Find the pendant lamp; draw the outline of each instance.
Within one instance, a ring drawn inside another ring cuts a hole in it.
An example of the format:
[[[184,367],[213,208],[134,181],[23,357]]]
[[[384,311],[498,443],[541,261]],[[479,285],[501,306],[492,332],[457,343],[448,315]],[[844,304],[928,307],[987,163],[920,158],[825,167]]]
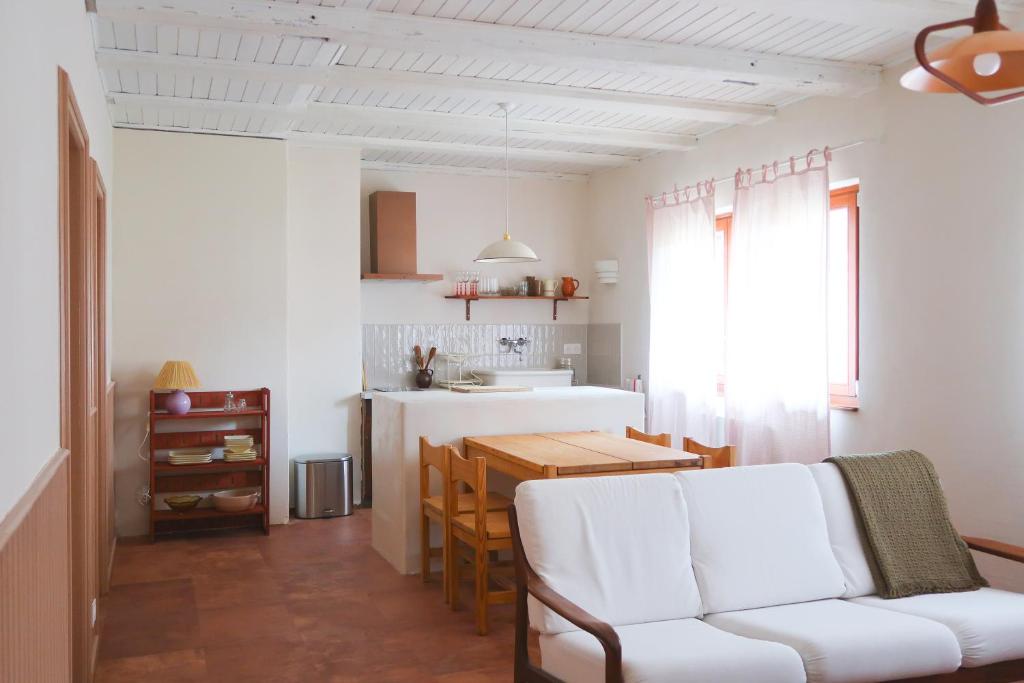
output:
[[[541,261],[532,249],[524,243],[511,239],[509,231],[509,196],[510,178],[509,155],[509,117],[510,105],[502,102],[499,106],[503,110],[505,118],[505,229],[503,238],[486,246],[479,254],[474,261],[484,263],[511,263],[536,262]]]
[[[973,17],[927,27],[919,33],[915,41],[915,52],[919,65],[902,76],[901,85],[910,90],[932,93],[961,93],[983,105],[1001,104],[1024,97],[1024,90],[993,96],[983,94],[1024,88],[1024,32],[1012,31],[1000,23],[995,0],[979,0]],[[952,41],[926,54],[925,44],[930,34],[958,27],[972,27],[970,35]]]

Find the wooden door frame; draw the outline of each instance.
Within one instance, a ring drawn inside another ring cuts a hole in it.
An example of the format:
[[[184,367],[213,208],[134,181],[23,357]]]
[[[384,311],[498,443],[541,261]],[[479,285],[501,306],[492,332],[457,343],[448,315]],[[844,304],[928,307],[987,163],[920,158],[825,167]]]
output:
[[[67,72],[58,67],[59,322],[60,344],[60,445],[70,452],[70,478],[68,511],[70,580],[68,589],[71,643],[70,681],[90,681],[96,642],[90,622],[90,602],[97,592],[94,556],[96,547],[96,462],[89,462],[89,441],[94,440],[92,451],[96,452],[95,433],[90,434],[89,423],[90,390],[95,391],[97,367],[96,318],[92,317],[96,304],[95,278],[89,275],[95,267],[95,210],[88,134]],[[72,315],[75,310],[85,315],[84,323]]]
[[[96,537],[98,543],[96,557],[97,595],[102,596],[108,591],[115,539],[113,528],[113,487],[112,436],[108,427],[112,423],[111,398],[113,384],[108,382],[107,347],[107,215],[108,203],[106,186],[97,162],[90,158],[90,178],[92,217],[95,226],[92,234],[95,245],[94,266],[96,270],[95,289],[95,299],[97,308],[96,327],[96,401],[99,411],[98,457],[95,488],[97,496]]]

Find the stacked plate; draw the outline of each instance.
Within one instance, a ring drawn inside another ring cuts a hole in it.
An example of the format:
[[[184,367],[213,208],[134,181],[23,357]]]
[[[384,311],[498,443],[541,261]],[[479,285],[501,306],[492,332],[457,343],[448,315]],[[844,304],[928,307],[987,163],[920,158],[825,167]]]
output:
[[[168,462],[173,465],[190,465],[210,463],[212,460],[212,452],[210,449],[198,448],[193,449],[182,449],[169,451],[168,456]]]
[[[223,455],[225,462],[242,462],[256,460],[257,454],[253,447],[254,441],[252,436],[246,435],[230,435],[224,437],[225,449]]]

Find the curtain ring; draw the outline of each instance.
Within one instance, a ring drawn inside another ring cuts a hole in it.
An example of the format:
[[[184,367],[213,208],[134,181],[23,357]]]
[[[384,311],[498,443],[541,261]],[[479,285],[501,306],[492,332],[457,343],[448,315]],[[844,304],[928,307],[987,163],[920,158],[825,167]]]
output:
[[[823,153],[824,158],[826,162],[831,162],[832,158],[832,151],[829,146],[825,146]]]
[[[796,156],[790,156],[789,159],[790,170],[791,174],[796,174]]]
[[[773,161],[772,168],[773,174],[775,179],[777,180],[779,176],[779,164],[777,160]]]
[[[674,195],[674,199],[677,204],[679,203],[679,191],[678,184],[674,184],[674,189],[673,193]]]
[[[815,148],[809,151],[806,156],[806,166],[809,170],[813,163],[813,156],[820,151]]]
[[[667,206],[667,193],[663,192],[661,198],[663,207]]]
[[[751,186],[753,185],[753,172],[752,168],[748,168],[746,172],[747,178],[747,184]]]
[[[741,189],[742,185],[742,170],[738,168],[735,174],[734,179],[735,185],[735,189]]]

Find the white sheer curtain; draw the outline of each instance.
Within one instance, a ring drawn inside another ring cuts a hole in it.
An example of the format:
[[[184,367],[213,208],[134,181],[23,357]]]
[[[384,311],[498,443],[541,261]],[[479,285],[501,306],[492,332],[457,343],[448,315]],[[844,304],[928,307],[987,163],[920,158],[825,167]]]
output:
[[[705,443],[716,441],[717,371],[722,348],[720,299],[713,285],[716,271],[714,256],[715,223],[713,185],[706,182],[696,198],[669,206],[648,206],[648,237],[650,300],[650,335],[648,391],[649,430],[656,433],[671,432],[675,447],[681,447],[683,436],[693,437]]]
[[[829,388],[827,355],[826,266],[829,189],[827,162],[823,166],[803,169],[765,182],[746,183],[738,173],[729,251],[725,397],[728,441],[737,445],[741,465],[783,462],[818,462],[829,455]]]

